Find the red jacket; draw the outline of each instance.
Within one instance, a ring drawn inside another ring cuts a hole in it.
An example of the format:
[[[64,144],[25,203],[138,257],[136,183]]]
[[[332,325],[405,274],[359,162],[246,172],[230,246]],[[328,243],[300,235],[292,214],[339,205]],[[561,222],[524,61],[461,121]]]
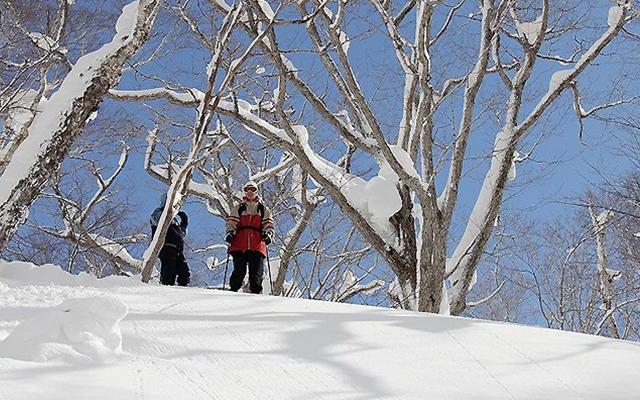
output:
[[[266,258],[267,254],[267,248],[262,237],[263,232],[272,237],[273,235],[273,223],[270,210],[264,205],[260,206],[259,198],[256,197],[252,202],[245,198],[242,203],[235,206],[231,211],[226,221],[226,230],[227,234],[233,233],[235,236],[228,249],[228,252],[252,250],[262,253]],[[262,213],[259,209],[262,208]]]

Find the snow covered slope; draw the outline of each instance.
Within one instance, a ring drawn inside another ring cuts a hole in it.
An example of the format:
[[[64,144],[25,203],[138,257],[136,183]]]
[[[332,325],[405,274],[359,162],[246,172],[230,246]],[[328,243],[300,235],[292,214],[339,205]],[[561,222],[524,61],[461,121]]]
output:
[[[96,280],[88,276],[70,276],[56,267],[0,262],[0,355],[0,400],[45,399],[413,399],[574,399],[615,400],[640,398],[640,344],[530,327],[359,306],[196,289],[139,284],[136,280],[124,278]]]

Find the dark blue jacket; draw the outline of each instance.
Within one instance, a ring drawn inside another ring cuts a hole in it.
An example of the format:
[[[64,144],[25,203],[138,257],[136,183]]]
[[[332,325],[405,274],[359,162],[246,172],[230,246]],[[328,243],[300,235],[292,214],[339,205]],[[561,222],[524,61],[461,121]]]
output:
[[[188,215],[181,210],[178,214],[180,221],[175,218],[172,221],[167,232],[165,239],[165,245],[174,246],[179,250],[182,251],[184,247],[184,238],[187,234],[188,220]],[[166,197],[166,193],[161,199],[161,206],[155,209],[152,213],[150,220],[152,235],[154,235],[164,208]]]

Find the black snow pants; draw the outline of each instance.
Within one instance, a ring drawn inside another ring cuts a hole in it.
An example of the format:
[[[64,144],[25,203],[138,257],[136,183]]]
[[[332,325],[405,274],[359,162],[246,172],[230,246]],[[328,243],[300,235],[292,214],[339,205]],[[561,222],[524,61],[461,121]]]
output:
[[[159,256],[161,263],[161,278],[160,280],[163,285],[176,285],[176,276],[178,285],[182,286],[186,286],[189,284],[190,276],[190,272],[182,251],[181,251],[176,247],[172,245],[164,245]]]
[[[263,289],[262,284],[263,278],[264,262],[265,258],[263,254],[257,251],[247,250],[249,251],[235,251],[231,253],[233,260],[234,268],[230,278],[230,289],[233,291],[238,291],[242,285],[247,271],[247,264],[249,268],[249,281],[251,293],[257,294],[261,293]]]

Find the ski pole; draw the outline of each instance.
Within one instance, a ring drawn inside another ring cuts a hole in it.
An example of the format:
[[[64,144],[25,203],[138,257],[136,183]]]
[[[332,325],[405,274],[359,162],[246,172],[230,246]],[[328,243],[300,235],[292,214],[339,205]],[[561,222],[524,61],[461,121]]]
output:
[[[227,259],[226,261],[224,274],[223,283],[223,292],[225,289],[226,279],[228,266],[229,260],[229,252],[227,255]]]
[[[267,260],[268,272],[270,284],[270,289],[271,295],[274,295],[274,291],[272,278],[270,264],[268,246],[266,251],[267,253]]]

